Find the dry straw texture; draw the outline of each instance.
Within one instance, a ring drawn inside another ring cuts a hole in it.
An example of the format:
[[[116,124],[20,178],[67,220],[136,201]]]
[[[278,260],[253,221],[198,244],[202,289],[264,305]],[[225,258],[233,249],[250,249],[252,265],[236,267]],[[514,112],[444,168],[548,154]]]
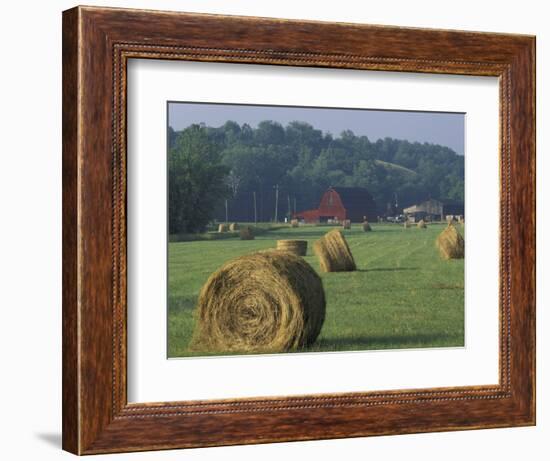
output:
[[[417,227],[422,229],[426,229],[427,227],[427,225],[425,221],[424,220],[420,220],[417,224]]]
[[[277,249],[279,250],[288,251],[298,256],[305,256],[307,253],[307,241],[303,240],[277,240]]]
[[[233,232],[237,231],[239,228],[239,227],[238,223],[231,223],[229,227],[229,230]]]
[[[295,228],[299,227],[299,223],[297,219],[292,219],[291,222],[291,227],[294,228]]]
[[[228,228],[227,224],[219,224],[218,228],[218,232],[221,233],[227,232]]]
[[[314,343],[320,332],[325,318],[325,295],[321,279],[312,267],[302,258],[288,252],[277,250],[267,250],[239,257],[228,262],[210,276],[200,293],[196,313],[196,326],[191,346],[192,350],[208,353],[241,352],[251,353],[292,351],[306,347]]]
[[[367,221],[364,221],[362,225],[363,229],[363,231],[367,232],[372,231],[372,229],[370,225]]]
[[[449,224],[439,235],[436,240],[436,245],[440,252],[440,256],[444,259],[464,259],[464,240],[462,236],[458,231],[454,225]]]
[[[356,265],[353,256],[345,238],[340,230],[332,230],[326,234],[320,239],[315,242],[313,246],[314,253],[318,256],[321,270],[325,272],[356,271]]]
[[[254,240],[254,234],[252,228],[249,226],[242,226],[239,231],[240,239],[243,240]]]
[[[342,224],[344,229],[351,229],[351,221],[349,220],[343,220]]]

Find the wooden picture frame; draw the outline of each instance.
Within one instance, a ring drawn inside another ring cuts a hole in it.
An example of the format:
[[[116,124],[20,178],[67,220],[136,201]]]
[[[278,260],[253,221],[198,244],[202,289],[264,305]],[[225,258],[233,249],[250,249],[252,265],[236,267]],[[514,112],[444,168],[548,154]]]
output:
[[[534,425],[535,413],[535,38],[530,36],[254,18],[88,7],[76,7],[63,13],[63,449],[76,454],[86,454],[407,433]],[[128,404],[126,396],[126,148],[126,62],[131,58],[206,61],[487,76],[500,78],[500,240],[500,337],[498,385],[286,397]]]

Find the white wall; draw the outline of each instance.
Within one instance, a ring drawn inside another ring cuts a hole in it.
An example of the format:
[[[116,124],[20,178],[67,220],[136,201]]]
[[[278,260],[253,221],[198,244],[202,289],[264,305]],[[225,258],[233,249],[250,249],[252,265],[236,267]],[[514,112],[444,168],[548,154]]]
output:
[[[61,303],[61,11],[76,4],[69,1],[29,2],[4,2],[0,19],[2,54],[0,94],[0,202],[2,219],[0,224],[0,347],[2,358],[0,389],[3,401],[0,413],[1,452],[4,459],[68,459],[70,455],[60,451]],[[550,136],[541,129],[549,126],[549,94],[543,83],[549,79],[550,53],[548,15],[544,10],[545,2],[535,0],[509,1],[409,1],[361,2],[352,0],[304,2],[282,0],[261,2],[256,0],[110,1],[109,6],[116,6],[368,23],[536,34],[538,53],[538,218],[538,301],[538,427],[311,442],[121,455],[116,459],[223,459],[231,460],[315,458],[321,460],[366,457],[378,459],[466,460],[486,456],[503,461],[523,458],[537,460],[545,459],[541,449],[548,451],[550,432],[550,407],[546,389],[550,389],[550,377],[545,362],[549,358],[548,317],[544,311],[548,303],[548,291],[543,285],[550,258],[548,247],[542,240],[542,229],[550,229],[550,213],[542,211],[549,206],[550,180],[543,186],[541,178],[548,173],[548,160],[541,154],[549,149]],[[86,4],[106,4],[90,0]]]

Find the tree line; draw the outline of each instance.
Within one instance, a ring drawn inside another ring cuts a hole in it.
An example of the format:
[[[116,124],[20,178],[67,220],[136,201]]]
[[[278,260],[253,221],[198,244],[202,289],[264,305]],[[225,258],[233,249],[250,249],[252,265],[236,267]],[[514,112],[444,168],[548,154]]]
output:
[[[228,120],[221,128],[195,124],[178,132],[168,127],[169,223],[169,233],[201,232],[211,220],[252,221],[271,221],[277,216],[279,220],[293,212],[317,207],[322,193],[330,186],[366,187],[376,202],[381,215],[394,214],[404,207],[431,198],[464,202],[464,157],[445,146],[388,138],[370,141],[367,136],[359,136],[348,130],[337,136],[318,130],[308,123],[296,121],[283,126],[279,123],[266,120],[254,127]]]

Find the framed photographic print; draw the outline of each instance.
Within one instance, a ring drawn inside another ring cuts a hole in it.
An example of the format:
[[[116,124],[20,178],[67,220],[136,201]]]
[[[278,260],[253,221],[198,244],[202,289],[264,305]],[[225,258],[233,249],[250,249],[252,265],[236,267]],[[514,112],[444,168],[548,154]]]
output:
[[[535,38],[528,36],[87,7],[77,7],[63,13],[63,447],[70,452],[84,454],[531,425],[535,424]]]

